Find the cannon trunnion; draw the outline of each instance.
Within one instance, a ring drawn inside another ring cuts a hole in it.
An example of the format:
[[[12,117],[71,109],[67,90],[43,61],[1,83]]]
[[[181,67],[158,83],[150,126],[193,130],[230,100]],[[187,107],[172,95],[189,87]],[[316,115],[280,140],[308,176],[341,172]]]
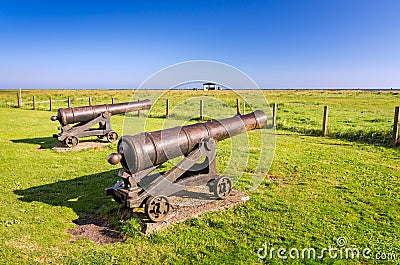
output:
[[[59,108],[57,116],[52,116],[50,120],[54,121],[58,120],[61,126],[59,127],[60,133],[52,135],[59,141],[70,147],[77,146],[80,137],[97,136],[100,140],[105,138],[110,142],[115,142],[118,138],[118,134],[111,129],[110,117],[115,114],[121,114],[138,110],[143,110],[150,109],[151,105],[150,100],[142,100],[142,101],[113,104],[108,104],[92,106],[86,106],[71,108]],[[97,124],[99,124],[99,128],[91,128]],[[74,123],[76,125],[69,126]]]
[[[118,153],[109,154],[108,162],[112,164],[122,163],[123,168],[118,174],[121,179],[112,187],[105,189],[106,194],[113,197],[118,203],[122,203],[129,208],[143,208],[149,219],[156,222],[161,221],[166,217],[170,209],[169,197],[190,187],[205,185],[214,199],[225,199],[229,194],[233,185],[232,180],[226,176],[219,176],[216,170],[216,142],[251,130],[266,127],[267,118],[264,112],[258,110],[246,115],[239,115],[228,118],[152,132],[123,136],[118,142]],[[164,172],[153,172],[162,164],[169,160],[180,156],[184,157],[173,168]]]

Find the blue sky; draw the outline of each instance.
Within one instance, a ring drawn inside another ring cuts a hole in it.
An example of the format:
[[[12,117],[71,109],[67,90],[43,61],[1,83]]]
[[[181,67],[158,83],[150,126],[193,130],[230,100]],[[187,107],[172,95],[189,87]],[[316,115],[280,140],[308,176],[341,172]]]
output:
[[[365,0],[297,0],[255,1],[160,1],[35,1],[0,1],[0,88],[134,88],[156,71],[173,64],[190,60],[210,60],[223,62],[238,68],[253,78],[258,85],[265,88],[400,88],[400,1],[392,0],[369,1]]]

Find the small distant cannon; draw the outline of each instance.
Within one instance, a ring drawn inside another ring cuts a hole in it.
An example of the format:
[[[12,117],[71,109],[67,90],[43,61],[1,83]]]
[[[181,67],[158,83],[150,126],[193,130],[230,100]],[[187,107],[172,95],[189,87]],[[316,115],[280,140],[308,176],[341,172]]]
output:
[[[70,108],[59,108],[57,116],[52,116],[50,120],[54,121],[58,120],[60,124],[59,130],[62,132],[52,136],[67,146],[72,147],[77,145],[80,137],[96,136],[100,139],[106,138],[109,142],[113,142],[118,139],[118,135],[111,127],[110,118],[112,115],[141,110],[146,110],[151,108],[151,101],[147,99],[142,101],[100,105],[92,106],[85,106]],[[90,128],[97,124],[99,124],[99,128]],[[69,126],[72,124],[77,124],[73,126]]]
[[[162,221],[169,212],[170,206],[168,197],[190,186],[197,186],[206,185],[210,193],[212,192],[215,199],[223,199],[228,196],[232,188],[232,180],[228,177],[218,175],[216,169],[216,141],[220,141],[247,131],[265,127],[267,123],[267,117],[263,111],[258,110],[246,115],[239,115],[229,118],[167,129],[153,132],[146,132],[131,136],[123,136],[118,142],[118,153],[109,154],[108,161],[111,165],[121,163],[123,169],[117,174],[123,178],[112,187],[105,189],[106,195],[112,196],[116,202],[124,204],[128,208],[144,208],[147,217],[154,222]],[[185,157],[171,169],[165,172],[150,175],[157,167],[169,160],[181,156]]]

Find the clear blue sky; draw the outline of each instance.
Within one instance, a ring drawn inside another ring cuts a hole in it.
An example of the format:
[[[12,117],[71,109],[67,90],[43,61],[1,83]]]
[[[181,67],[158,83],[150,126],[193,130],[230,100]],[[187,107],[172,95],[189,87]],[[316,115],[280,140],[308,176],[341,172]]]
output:
[[[82,1],[26,1],[10,0],[0,2],[0,88],[101,88],[136,87],[150,75],[166,66],[188,60],[211,60],[223,62],[239,68],[253,78],[263,88],[309,88],[400,87],[400,0],[311,0],[239,1]]]

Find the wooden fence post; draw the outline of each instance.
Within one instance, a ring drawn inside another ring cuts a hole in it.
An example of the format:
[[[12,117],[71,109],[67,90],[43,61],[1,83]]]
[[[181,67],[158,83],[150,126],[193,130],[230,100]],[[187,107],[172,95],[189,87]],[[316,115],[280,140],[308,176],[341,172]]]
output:
[[[246,113],[246,99],[244,96],[243,101],[243,115],[247,114]]]
[[[399,106],[395,107],[394,123],[393,126],[392,145],[393,147],[397,145],[398,141],[399,131]]]
[[[89,106],[92,106],[92,99],[93,98],[89,97]]]
[[[52,111],[53,106],[52,97],[50,97],[49,102],[49,110]]]
[[[327,129],[328,125],[328,113],[329,109],[328,106],[324,106],[324,114],[323,121],[322,136],[326,136],[328,131]]]
[[[140,117],[140,110],[137,111],[137,116]],[[139,102],[140,100],[141,99],[136,100]]]
[[[114,98],[111,99],[111,104],[114,104]]]
[[[17,92],[17,102],[18,108],[21,108],[21,104],[22,106],[21,101],[20,94],[21,93]]]
[[[166,99],[166,113],[165,117],[168,118],[169,118],[169,99]]]
[[[200,100],[200,120],[203,120],[204,116],[203,118],[203,100]]]
[[[71,106],[71,100],[69,96],[68,98],[68,108],[72,107]]]
[[[236,103],[237,115],[241,115],[240,110],[240,99],[238,98],[236,98]]]
[[[33,110],[36,110],[36,100],[34,95],[32,101],[33,99]]]
[[[273,108],[272,124],[272,127],[276,127],[276,121],[277,109],[277,105],[278,104],[274,103]]]

